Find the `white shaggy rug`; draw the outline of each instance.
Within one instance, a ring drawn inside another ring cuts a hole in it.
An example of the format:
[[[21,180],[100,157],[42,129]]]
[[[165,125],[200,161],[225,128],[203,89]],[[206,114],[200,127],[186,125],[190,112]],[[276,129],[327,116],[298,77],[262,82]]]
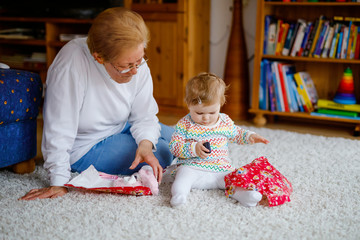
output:
[[[89,193],[72,190],[62,198],[30,201],[18,201],[28,190],[47,186],[46,172],[38,165],[34,174],[18,175],[6,170],[0,170],[0,239],[77,239],[157,239],[301,239],[360,239],[360,140],[352,140],[340,138],[331,138],[263,128],[253,128],[248,128],[271,140],[269,145],[258,144],[250,146],[231,145],[231,154],[234,165],[239,167],[262,155],[266,156],[269,160],[293,185],[294,190],[290,203],[271,208],[265,205],[249,208],[244,207],[232,200],[226,198],[222,190],[193,190],[189,197],[187,206],[179,209],[170,208],[170,184],[161,184],[159,195],[138,197],[100,193]]]

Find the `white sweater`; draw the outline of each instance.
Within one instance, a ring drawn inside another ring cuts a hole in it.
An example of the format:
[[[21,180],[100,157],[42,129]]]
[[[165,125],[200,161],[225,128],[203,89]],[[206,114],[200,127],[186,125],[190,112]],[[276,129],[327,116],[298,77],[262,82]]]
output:
[[[51,186],[62,186],[70,180],[70,165],[77,161],[97,143],[114,134],[121,132],[128,121],[132,126],[130,130],[137,143],[145,139],[150,140],[156,146],[160,133],[160,127],[157,116],[158,107],[153,96],[153,86],[149,68],[146,64],[140,67],[129,83],[120,84],[111,79],[104,66],[95,61],[86,44],[86,38],[73,40],[64,46],[58,54],[49,69],[46,82],[46,89],[44,107],[44,126],[42,146],[42,151],[45,161],[44,166],[49,172]]]

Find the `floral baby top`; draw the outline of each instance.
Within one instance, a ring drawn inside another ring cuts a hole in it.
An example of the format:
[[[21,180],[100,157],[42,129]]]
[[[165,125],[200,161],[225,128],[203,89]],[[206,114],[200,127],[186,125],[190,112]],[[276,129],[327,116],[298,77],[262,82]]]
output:
[[[216,172],[220,172],[231,171],[235,169],[230,163],[228,145],[229,142],[233,142],[239,144],[249,144],[249,136],[254,133],[252,132],[241,128],[235,125],[228,115],[221,113],[220,112],[219,119],[215,125],[211,126],[206,126],[195,123],[191,118],[189,114],[184,117],[177,123],[176,128],[169,145],[171,153],[178,158],[177,164],[185,165],[204,170]],[[198,157],[195,151],[195,145],[200,141],[205,141],[210,142],[211,152],[205,160]]]

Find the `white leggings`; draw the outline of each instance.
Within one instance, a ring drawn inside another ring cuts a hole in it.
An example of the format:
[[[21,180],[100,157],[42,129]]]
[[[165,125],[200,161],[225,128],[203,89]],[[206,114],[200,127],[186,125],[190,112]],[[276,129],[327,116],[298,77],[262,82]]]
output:
[[[184,204],[186,202],[188,194],[190,193],[191,189],[225,189],[225,184],[224,177],[232,171],[224,172],[212,172],[204,171],[192,168],[188,166],[183,165],[177,169],[176,176],[171,189],[172,196],[170,204],[174,207]],[[247,191],[240,188],[233,197],[245,206],[255,206],[261,199],[262,195],[255,191]]]

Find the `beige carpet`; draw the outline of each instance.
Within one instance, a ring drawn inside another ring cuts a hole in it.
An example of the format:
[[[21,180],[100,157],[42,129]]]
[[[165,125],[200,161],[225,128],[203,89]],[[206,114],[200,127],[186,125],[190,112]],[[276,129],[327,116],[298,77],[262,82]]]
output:
[[[25,175],[18,175],[5,170],[0,170],[0,239],[111,239],[264,239],[360,239],[360,141],[340,138],[330,138],[263,128],[249,128],[270,139],[270,145],[259,144],[250,146],[231,145],[231,157],[235,166],[245,165],[255,158],[263,155],[292,182],[294,189],[290,203],[273,208],[263,205],[252,208],[245,208],[234,201],[226,198],[222,190],[195,190],[191,192],[186,207],[179,209],[170,208],[170,184],[161,184],[159,196],[139,197],[81,192],[74,190],[62,198],[31,201],[16,200],[32,188],[47,186],[46,171],[39,165],[34,173]]]

